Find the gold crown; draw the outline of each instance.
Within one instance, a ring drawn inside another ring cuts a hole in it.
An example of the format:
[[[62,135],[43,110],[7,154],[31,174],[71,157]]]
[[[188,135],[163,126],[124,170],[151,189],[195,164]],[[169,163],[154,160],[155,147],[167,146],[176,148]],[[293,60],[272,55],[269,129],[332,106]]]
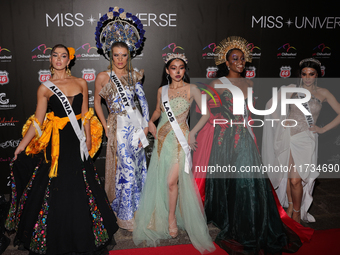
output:
[[[186,64],[188,63],[188,59],[186,58],[184,54],[174,53],[170,53],[172,54],[168,54],[165,60],[165,63],[168,63],[170,60],[175,59],[179,59],[183,60]]]
[[[238,49],[242,51],[244,55],[246,63],[247,62],[251,62],[252,60],[251,45],[244,38],[236,36],[231,36],[226,39],[222,40],[219,45],[219,46],[216,47],[216,52],[217,56],[215,58],[215,64],[218,65],[222,64],[226,62],[226,55],[230,50],[234,49]]]

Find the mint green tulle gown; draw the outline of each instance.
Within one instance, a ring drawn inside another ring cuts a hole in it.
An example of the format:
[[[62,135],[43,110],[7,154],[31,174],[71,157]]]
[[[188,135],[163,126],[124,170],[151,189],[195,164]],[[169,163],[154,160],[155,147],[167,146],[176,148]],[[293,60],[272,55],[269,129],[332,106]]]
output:
[[[178,196],[175,215],[176,215],[177,223],[179,229],[186,230],[194,247],[202,253],[215,250],[212,240],[209,234],[203,207],[191,171],[188,174],[184,172],[185,158],[185,154],[181,146],[178,141],[164,110],[163,106],[161,106],[162,111],[157,130],[157,139],[154,144],[153,151],[148,171],[146,182],[143,191],[139,209],[136,214],[135,225],[133,235],[133,239],[136,245],[145,240],[148,246],[158,246],[160,239],[170,239],[169,231],[168,214],[169,214],[168,176],[171,175],[175,164],[179,164]],[[169,92],[170,106],[184,134],[188,139],[189,130],[186,122],[189,111],[190,103],[187,98],[188,97],[185,91],[174,94]]]

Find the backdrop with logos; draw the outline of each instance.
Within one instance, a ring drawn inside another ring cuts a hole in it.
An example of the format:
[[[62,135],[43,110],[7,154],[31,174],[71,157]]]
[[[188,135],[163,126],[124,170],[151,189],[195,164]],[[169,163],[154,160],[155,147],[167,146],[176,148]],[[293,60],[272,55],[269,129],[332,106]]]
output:
[[[97,23],[102,15],[106,13],[110,7],[118,6],[136,15],[141,21],[146,31],[145,35],[146,39],[141,53],[132,60],[133,67],[145,70],[144,89],[148,100],[151,114],[156,107],[156,91],[160,84],[164,66],[163,58],[170,52],[184,53],[189,60],[189,77],[213,79],[215,75],[214,55],[216,47],[221,40],[229,36],[236,35],[246,38],[252,46],[253,62],[247,66],[247,78],[280,78],[285,85],[285,78],[297,77],[297,68],[300,60],[307,57],[315,57],[321,61],[324,79],[339,77],[336,57],[340,55],[339,43],[340,17],[334,1],[329,0],[321,2],[313,0],[307,4],[296,1],[275,2],[267,0],[257,1],[243,1],[219,0],[212,2],[199,0],[171,1],[147,0],[143,1],[129,0],[110,1],[104,0],[45,1],[41,0],[27,1],[12,1],[6,0],[2,2],[2,11],[0,17],[0,178],[0,193],[8,193],[9,162],[21,138],[21,129],[28,117],[34,113],[36,105],[36,92],[39,84],[50,77],[49,60],[52,46],[59,43],[74,47],[76,51],[76,61],[71,70],[73,75],[87,80],[89,88],[89,103],[93,108],[94,79],[99,72],[107,69],[108,63],[97,51],[94,34]],[[340,128],[338,127],[321,136],[319,144],[319,163],[340,164]],[[270,97],[271,89],[254,82],[254,89],[257,100],[257,108],[261,108]],[[318,125],[325,125],[337,114],[325,103],[318,121]],[[96,164],[102,179],[104,170],[106,144],[104,139],[103,145],[96,158]],[[340,89],[334,81],[331,85],[324,81],[325,86],[340,100]],[[258,128],[254,130],[260,142],[262,134],[262,129]],[[151,154],[150,148],[147,154],[149,158]]]

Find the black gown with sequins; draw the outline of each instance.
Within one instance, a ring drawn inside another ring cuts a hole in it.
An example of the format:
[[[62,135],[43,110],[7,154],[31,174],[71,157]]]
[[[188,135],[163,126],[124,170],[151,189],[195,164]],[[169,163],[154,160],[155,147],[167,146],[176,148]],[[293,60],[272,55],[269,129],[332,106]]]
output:
[[[58,132],[60,143],[57,178],[49,178],[51,155],[51,149],[49,144],[46,153],[48,161],[47,164],[42,153],[34,157],[26,156],[24,152],[19,155],[12,168],[12,204],[6,224],[7,229],[16,230],[16,240],[24,244],[25,248],[29,249],[31,253],[48,254],[58,254],[79,253],[92,254],[100,251],[109,244],[114,243],[113,236],[118,228],[114,214],[107,200],[105,192],[102,188],[91,158],[82,162],[80,154],[80,143],[69,121],[64,128]],[[55,116],[62,118],[67,116],[58,98],[54,95],[49,99],[49,104]],[[83,97],[81,93],[73,97],[72,107],[76,115],[81,113]],[[79,126],[82,120],[78,120]],[[27,172],[33,173],[27,176]]]

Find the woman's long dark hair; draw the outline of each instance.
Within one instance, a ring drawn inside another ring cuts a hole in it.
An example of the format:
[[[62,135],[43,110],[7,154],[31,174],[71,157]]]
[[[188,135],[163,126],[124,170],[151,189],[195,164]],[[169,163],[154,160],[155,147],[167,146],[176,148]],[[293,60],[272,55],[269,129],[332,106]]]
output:
[[[185,72],[183,77],[183,81],[187,83],[190,83],[190,78],[188,73],[188,69],[187,65],[182,59],[178,58],[173,58],[175,59],[172,59],[165,64],[165,68],[164,67],[162,78],[162,82],[160,86],[161,87],[168,84],[169,82],[169,85],[172,81],[171,76],[167,74],[165,69],[167,69],[168,69],[173,60],[181,60],[184,64],[185,68]]]
[[[226,76],[229,74],[229,71],[227,67],[226,63],[223,63],[217,66],[218,70],[216,73],[216,78],[218,78]],[[238,50],[242,52],[243,53],[240,49],[234,48],[230,50],[229,50],[226,55],[227,62],[230,56],[232,51],[234,50]],[[246,71],[245,68],[241,74],[241,75],[244,79],[246,75]]]
[[[299,68],[299,76],[301,79],[301,73],[304,68],[311,68],[315,69],[318,75],[318,78],[321,78],[322,76],[321,69],[320,65],[312,61],[305,61],[307,62],[303,62]]]

